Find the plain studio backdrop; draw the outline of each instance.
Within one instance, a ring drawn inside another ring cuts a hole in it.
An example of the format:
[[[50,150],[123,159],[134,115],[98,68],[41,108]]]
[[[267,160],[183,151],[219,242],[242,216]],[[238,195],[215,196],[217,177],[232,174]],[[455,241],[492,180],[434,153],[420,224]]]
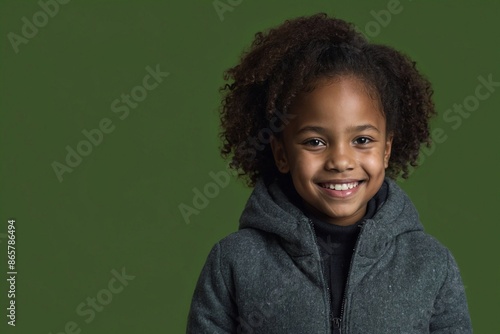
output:
[[[2,275],[7,278],[8,219],[15,219],[16,255],[15,297],[6,297],[12,285],[4,279],[0,280],[2,333],[184,333],[187,314],[198,275],[212,245],[238,228],[238,220],[250,191],[239,180],[225,178],[227,163],[218,156],[218,112],[223,71],[236,64],[242,51],[250,45],[256,32],[282,23],[286,19],[324,11],[352,22],[372,41],[388,44],[410,55],[433,84],[437,115],[432,124],[435,146],[423,151],[422,166],[413,172],[409,180],[401,183],[418,209],[424,228],[453,252],[462,273],[475,332],[480,333],[499,333],[499,231],[497,205],[500,195],[498,132],[500,99],[499,3],[491,1],[425,1],[421,0],[333,1],[248,0],[192,1],[135,1],[3,0],[0,4],[0,34],[3,40],[0,52],[0,246]],[[10,300],[15,300],[15,328],[8,324]]]

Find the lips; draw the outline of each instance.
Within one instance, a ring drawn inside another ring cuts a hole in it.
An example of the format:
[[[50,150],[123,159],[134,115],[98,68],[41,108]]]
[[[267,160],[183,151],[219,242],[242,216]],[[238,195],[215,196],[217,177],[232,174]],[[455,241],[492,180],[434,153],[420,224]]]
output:
[[[357,181],[353,182],[349,182],[337,183],[338,182],[332,183],[320,183],[319,185],[324,188],[334,190],[342,191],[349,190],[355,188],[359,185],[359,182]]]
[[[361,185],[365,181],[350,179],[344,180],[333,180],[325,182],[317,183],[327,196],[334,198],[344,199],[350,198],[355,195],[358,191]]]

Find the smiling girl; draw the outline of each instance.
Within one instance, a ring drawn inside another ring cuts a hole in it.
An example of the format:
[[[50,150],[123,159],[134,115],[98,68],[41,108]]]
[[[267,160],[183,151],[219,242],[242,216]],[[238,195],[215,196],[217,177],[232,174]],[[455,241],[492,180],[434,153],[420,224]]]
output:
[[[221,89],[225,92],[221,113],[223,156],[232,156],[231,164],[254,189],[241,216],[239,230],[223,239],[212,248],[195,289],[188,320],[187,333],[472,333],[471,324],[464,290],[457,265],[449,250],[425,232],[411,201],[394,180],[399,176],[408,177],[410,166],[416,166],[421,145],[430,144],[429,119],[435,114],[431,86],[408,57],[389,47],[370,43],[357,33],[352,25],[323,13],[294,19],[264,33],[258,33],[249,51],[243,55],[239,64],[226,72],[225,79],[232,81]],[[252,139],[260,141],[249,154],[248,141]],[[276,124],[278,114],[282,124]]]

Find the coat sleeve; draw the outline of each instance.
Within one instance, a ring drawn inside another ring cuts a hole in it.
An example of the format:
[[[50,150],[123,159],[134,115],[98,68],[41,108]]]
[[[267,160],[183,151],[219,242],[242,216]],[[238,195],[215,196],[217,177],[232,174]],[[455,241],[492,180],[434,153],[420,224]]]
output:
[[[447,265],[448,269],[446,278],[441,288],[435,301],[429,329],[432,334],[458,333],[463,334],[472,333],[472,327],[464,288],[458,267],[454,258],[448,249],[447,252],[448,258]]]
[[[237,313],[236,306],[224,279],[221,269],[220,250],[220,245],[218,242],[212,249],[208,256],[197,283],[191,303],[187,325],[187,334],[208,334],[215,333],[222,334],[237,333]]]

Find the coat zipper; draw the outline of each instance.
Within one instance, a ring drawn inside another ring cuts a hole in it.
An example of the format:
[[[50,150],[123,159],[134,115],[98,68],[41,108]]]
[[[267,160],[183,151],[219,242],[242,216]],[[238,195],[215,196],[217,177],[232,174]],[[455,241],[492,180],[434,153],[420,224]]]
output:
[[[331,301],[330,290],[328,286],[328,282],[326,282],[327,288],[327,292],[329,313],[330,321],[332,322],[333,328],[339,329],[339,333],[342,334],[342,330],[341,326],[343,317],[346,300],[346,294],[348,290],[349,283],[349,279],[351,274],[354,257],[364,225],[366,222],[364,219],[360,224],[360,231],[356,240],[355,244],[351,258],[347,277],[341,305],[341,310],[339,318],[333,316],[333,311],[331,307]],[[319,253],[321,256],[321,251],[319,250],[319,246],[316,235],[313,223],[311,219],[307,219],[312,229],[314,239],[318,248]],[[321,259],[320,260],[320,266],[322,270],[324,270]]]
[[[349,283],[349,279],[351,274],[354,257],[358,244],[365,221],[360,222],[360,229],[361,229],[356,240],[355,244],[351,258],[348,272],[346,281],[346,285],[344,291],[341,306],[340,318],[333,318],[338,320],[334,321],[334,323],[338,326],[337,328],[339,329],[339,333],[342,333],[341,326],[341,322],[343,318],[344,311],[346,300],[346,296],[348,289]]]
[[[340,326],[340,322],[337,323],[335,322],[337,318],[333,318],[333,311],[331,307],[331,301],[330,290],[328,284],[330,282],[325,282],[327,293],[328,302],[329,320],[333,323],[331,324],[336,328],[341,328],[339,327],[335,327],[336,326]],[[323,265],[321,259],[321,251],[319,250],[319,246],[316,235],[314,227],[314,225],[311,219],[308,219],[309,225],[311,226],[313,234],[314,239],[317,247],[318,247],[318,251],[320,256],[320,260],[319,262],[321,270],[321,274],[324,279],[324,276],[325,278]]]

